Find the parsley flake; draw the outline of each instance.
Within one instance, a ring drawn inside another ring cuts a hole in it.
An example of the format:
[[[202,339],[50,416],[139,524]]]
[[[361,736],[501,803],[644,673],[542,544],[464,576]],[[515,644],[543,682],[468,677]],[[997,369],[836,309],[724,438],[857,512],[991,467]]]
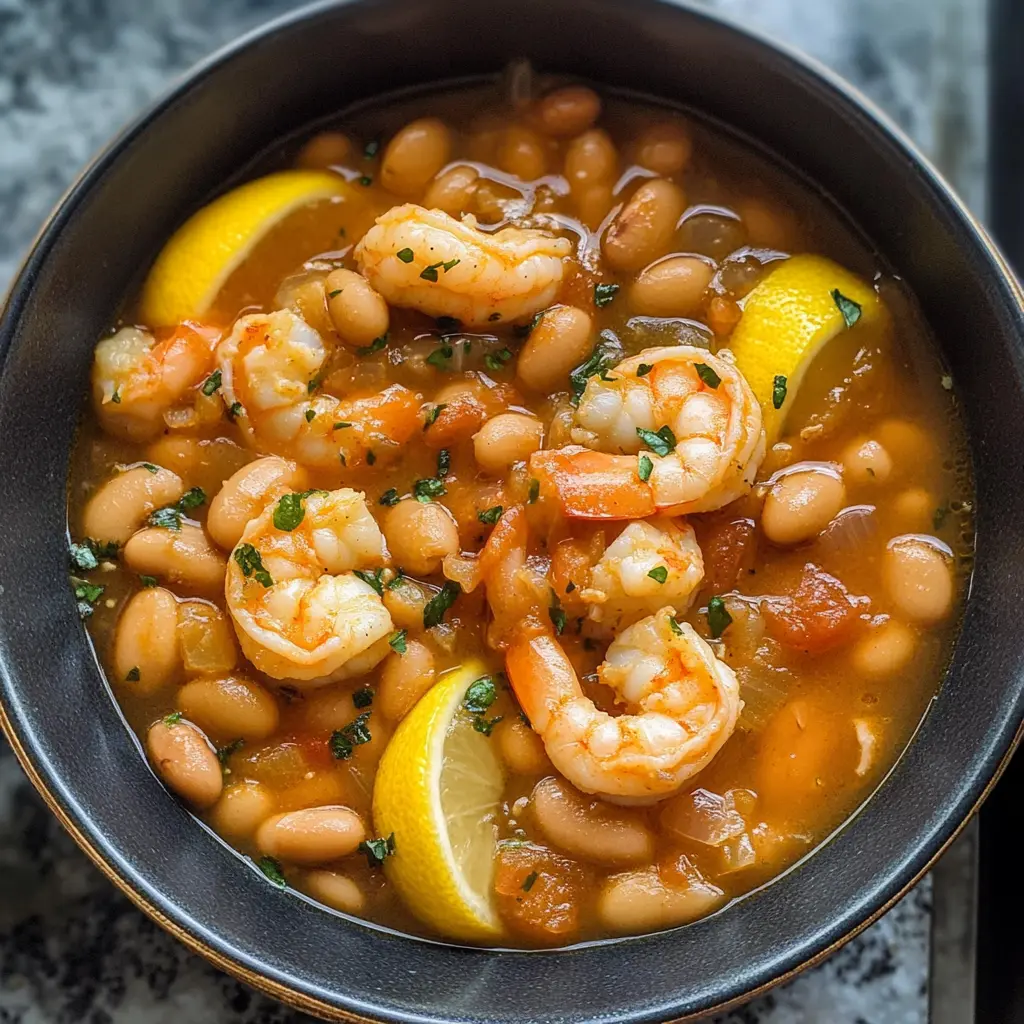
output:
[[[648,375],[654,368],[652,364],[640,363],[637,368],[637,377],[642,377]]]
[[[145,589],[155,587],[157,584],[157,580],[155,576],[140,574],[139,579],[141,586]]]
[[[862,308],[860,304],[845,296],[837,289],[833,289],[830,294],[836,306],[842,314],[844,322],[846,328],[852,328],[862,316]]]
[[[395,835],[393,831],[387,838],[374,838],[361,842],[357,848],[358,852],[363,853],[367,858],[369,867],[373,868],[380,867],[383,863],[387,856],[393,855],[395,851]]]
[[[292,532],[303,521],[305,513],[303,502],[306,495],[299,493],[290,493],[282,496],[275,507],[273,515],[273,521],[275,528],[287,532]]]
[[[384,585],[383,582],[383,569],[379,568],[373,573],[361,570],[353,570],[354,574],[373,589],[380,595],[383,596]]]
[[[449,449],[445,448],[438,451],[437,464],[437,476],[440,480],[447,476],[450,471],[451,465],[451,454]]]
[[[384,334],[374,339],[369,345],[357,348],[355,353],[359,356],[366,356],[381,350],[386,347],[388,340],[388,334],[386,331]]]
[[[180,723],[183,716],[181,711],[175,711],[165,716],[162,720],[166,726],[171,726]]]
[[[389,646],[399,655],[404,655],[407,651],[407,631],[403,628],[392,633],[388,639]]]
[[[540,482],[537,478],[532,478],[529,483],[528,496],[528,504],[533,504],[538,500],[540,492]]]
[[[388,488],[378,499],[379,504],[390,507],[396,505],[400,500],[400,498],[396,488]]]
[[[430,629],[442,623],[446,612],[450,609],[461,593],[461,586],[453,581],[447,581],[439,592],[425,604],[423,614],[424,629]]]
[[[280,863],[274,858],[269,856],[263,856],[256,863],[257,867],[271,883],[281,888],[287,888],[287,882],[282,870]]]
[[[552,589],[551,592],[551,604],[548,610],[550,619],[558,635],[562,634],[565,628],[567,617],[556,592]]]
[[[429,364],[441,370],[447,369],[447,364],[454,354],[454,348],[450,345],[444,345],[432,351],[427,357],[425,361]]]
[[[719,595],[709,598],[707,609],[708,624],[712,637],[718,639],[733,620],[726,607],[723,599]]]
[[[396,253],[397,258],[404,263],[411,263],[414,259],[414,253],[412,249],[407,247],[400,250]]]
[[[352,697],[354,706],[358,709],[369,707],[373,701],[375,693],[371,687],[364,687],[353,692]]]
[[[434,477],[419,480],[414,483],[413,488],[413,494],[417,501],[427,503],[447,493],[446,487],[442,480]]]
[[[668,575],[668,571],[667,567],[662,565],[663,566],[657,566],[649,571],[647,575],[658,583],[663,584],[667,581]]]
[[[366,143],[364,150],[364,157],[367,159],[373,159],[378,153],[380,146],[380,141],[375,139]]]
[[[236,738],[235,740],[216,750],[216,755],[222,767],[226,767],[227,763],[231,756],[244,746],[244,739],[240,738]]]
[[[780,409],[786,400],[787,392],[787,377],[783,375],[775,375],[773,380],[772,399],[773,406],[776,410]]]
[[[610,304],[615,298],[620,289],[620,285],[612,283],[600,283],[595,285],[594,290],[594,303],[598,308],[602,308]]]
[[[707,364],[703,363],[695,363],[695,369],[698,375],[705,385],[712,389],[717,389],[721,382],[721,378],[714,369]]]
[[[140,680],[141,676],[140,668],[137,666],[133,666],[127,673],[125,677],[126,681],[136,682]]]
[[[311,409],[307,409],[304,415],[307,423],[312,422],[316,415],[315,409],[309,408]]]
[[[669,625],[673,633],[678,636],[682,635],[683,631],[680,625],[675,618],[670,615],[668,619]]]
[[[147,520],[148,525],[154,527],[169,529],[177,532],[181,530],[181,512],[176,506],[167,506],[153,511],[149,516]]]
[[[99,562],[95,553],[87,543],[78,544],[72,542],[69,547],[72,566],[80,570],[87,572],[98,568]]]
[[[477,517],[480,522],[486,525],[494,525],[502,515],[504,510],[502,505],[496,505],[485,510],[478,512]]]
[[[497,689],[493,677],[488,675],[477,679],[467,688],[463,701],[463,707],[472,714],[482,714],[488,710],[497,698]]]
[[[329,742],[330,751],[334,758],[340,760],[347,760],[352,756],[355,747],[370,742],[372,737],[367,724],[372,712],[366,711],[360,714],[352,721],[332,733]]]
[[[269,572],[265,569],[260,554],[252,544],[247,543],[241,545],[235,549],[233,557],[240,568],[245,578],[252,577],[265,588],[273,587],[273,580]]]
[[[222,387],[222,371],[218,369],[212,372],[202,386],[201,390],[203,395],[210,397]]]
[[[638,461],[638,475],[640,480],[644,482],[648,481],[653,471],[653,461],[645,454],[640,454]]]
[[[526,877],[523,882],[521,888],[524,892],[529,892],[537,880],[539,876],[537,871],[531,871]]]
[[[666,425],[656,432],[641,428],[636,428],[636,433],[645,444],[657,455],[664,457],[674,450],[677,442],[674,434],[670,426]]]
[[[428,429],[437,419],[440,414],[446,407],[448,403],[440,403],[440,404],[433,406],[426,416],[425,419],[424,431]]]
[[[241,402],[235,401],[226,411],[228,418],[233,423],[243,411],[243,407]]]

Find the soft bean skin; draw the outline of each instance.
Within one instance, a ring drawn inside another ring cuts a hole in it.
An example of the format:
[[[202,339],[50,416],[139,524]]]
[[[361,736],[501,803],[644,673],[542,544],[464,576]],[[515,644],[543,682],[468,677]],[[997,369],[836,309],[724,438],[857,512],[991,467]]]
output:
[[[761,523],[766,537],[774,543],[781,545],[792,545],[808,540],[820,533],[841,509],[845,501],[845,489],[841,478],[829,472],[813,469],[796,471],[784,475],[773,485],[764,502]]]
[[[635,311],[641,315],[657,317],[680,317],[693,316],[699,311],[703,296],[715,272],[715,266],[711,261],[694,256],[679,255],[660,260],[646,267],[638,276],[630,288],[630,300]]]
[[[414,575],[428,575],[439,571],[444,556],[459,551],[459,538],[457,525],[449,510],[437,502],[423,503],[413,498],[401,501],[388,511],[383,522],[383,529],[389,550],[397,563]]]
[[[130,599],[119,619],[113,648],[113,664],[115,680],[127,684],[138,694],[153,694],[169,683],[180,668],[181,662],[177,632],[178,617],[177,602],[173,594],[164,588],[156,587],[141,590]]]
[[[451,153],[451,133],[445,124],[436,118],[424,118],[409,123],[392,138],[385,151],[381,167],[381,183],[388,190],[404,198],[412,199],[421,196],[428,184],[448,161]]]
[[[519,413],[503,413],[487,421],[474,437],[474,452],[477,462],[484,471],[499,476],[514,463],[525,460],[542,446],[543,425],[539,419]]]
[[[467,165],[453,167],[437,176],[431,184],[423,200],[423,205],[428,209],[440,209],[452,216],[458,216],[468,209],[476,189],[479,173],[475,168]]]
[[[585,361],[593,348],[593,321],[589,314],[575,306],[558,305],[545,311],[531,333],[519,356],[517,371],[520,380],[529,388],[536,391],[549,392],[566,386],[570,372]]]
[[[335,328],[342,340],[350,346],[361,347],[369,346],[374,340],[386,334],[389,326],[389,310],[387,304],[380,294],[359,274],[347,269],[337,269],[328,274],[324,284],[329,314]]]
[[[226,786],[220,798],[211,810],[211,819],[218,832],[235,839],[246,839],[252,836],[261,823],[276,811],[277,805],[274,795],[269,788],[256,781],[250,780]]]
[[[124,548],[125,563],[135,572],[159,577],[173,583],[193,588],[204,593],[216,593],[223,588],[226,569],[226,559],[209,541],[201,527],[183,523],[179,531],[161,527],[153,527],[142,530],[132,536]]]
[[[377,706],[383,716],[391,721],[396,722],[403,718],[426,692],[433,686],[436,677],[433,654],[428,647],[418,640],[408,639],[405,654],[391,653],[385,660],[381,671],[380,686],[376,701]]]
[[[601,100],[594,91],[584,86],[566,86],[553,91],[540,100],[536,109],[536,120],[539,126],[546,134],[558,138],[570,137],[579,134],[592,126],[601,114]]]
[[[687,207],[685,197],[679,186],[665,179],[654,179],[641,185],[608,227],[604,236],[602,249],[607,262],[612,268],[622,271],[636,271],[666,252],[669,247],[678,221]]]
[[[122,545],[143,525],[148,515],[156,509],[174,503],[180,499],[185,489],[182,480],[175,473],[159,468],[154,472],[142,466],[121,473],[104,483],[84,508],[81,530],[85,536],[101,541],[112,542]]]
[[[693,142],[687,130],[679,122],[665,121],[652,125],[641,134],[636,147],[636,160],[639,165],[648,169],[661,176],[668,176],[677,174],[689,164],[693,148]]]
[[[366,837],[365,827],[360,816],[346,806],[313,807],[311,808],[274,815],[260,826],[256,834],[256,844],[264,853],[290,863],[313,866],[327,863],[352,854]]]
[[[352,914],[360,914],[365,907],[366,899],[358,884],[349,877],[341,873],[327,870],[311,870],[303,876],[304,887],[313,898],[333,909]]]
[[[883,572],[887,590],[895,608],[913,623],[934,624],[947,617],[952,608],[955,590],[949,558],[935,546],[912,537],[903,537],[892,540],[887,548]]]
[[[535,776],[552,770],[550,761],[539,736],[524,722],[507,719],[498,725],[493,735],[506,765],[515,773],[520,775]]]
[[[158,773],[169,788],[195,807],[204,809],[216,803],[222,793],[223,783],[221,767],[213,747],[197,727],[186,721],[172,721],[160,720],[149,728],[146,745],[151,760]]]
[[[178,693],[177,705],[184,715],[205,730],[208,734],[225,740],[239,738],[246,740],[259,740],[267,738],[277,729],[279,718],[278,705],[270,693],[258,683],[243,676],[234,675],[220,678],[199,678],[186,683]]]
[[[550,777],[537,784],[531,797],[534,816],[541,830],[550,841],[570,855],[600,864],[619,865],[639,864],[652,859],[654,848],[653,835],[643,823],[629,812],[583,796],[563,781]]]

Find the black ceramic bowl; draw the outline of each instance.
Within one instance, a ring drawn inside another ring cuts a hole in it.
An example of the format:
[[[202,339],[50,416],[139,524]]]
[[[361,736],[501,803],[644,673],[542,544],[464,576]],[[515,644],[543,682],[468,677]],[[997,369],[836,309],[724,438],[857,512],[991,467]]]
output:
[[[1024,417],[1022,296],[989,242],[929,167],[892,128],[828,74],[709,15],[657,0],[430,0],[356,0],[301,10],[205,62],[89,167],[46,226],[9,297],[0,326],[0,664],[4,727],[24,766],[59,818],[115,884],[192,948],[269,993],[328,1017],[436,1022],[650,1022],[682,1017],[735,1001],[825,955],[888,907],[926,870],[985,795],[1012,749],[1024,704],[1024,637],[1017,608],[1024,561],[1024,466],[1020,442]],[[455,76],[491,75],[520,55],[540,67],[666,98],[716,118],[796,167],[833,198],[916,293],[954,375],[974,454],[978,496],[976,570],[954,662],[915,738],[872,800],[826,845],[775,883],[710,918],[667,933],[555,952],[488,952],[413,939],[329,913],[270,885],[188,814],[152,775],[109,694],[76,612],[67,581],[65,492],[69,457],[94,345],[132,282],[178,224],[243,165],[283,135],[364,97]]]

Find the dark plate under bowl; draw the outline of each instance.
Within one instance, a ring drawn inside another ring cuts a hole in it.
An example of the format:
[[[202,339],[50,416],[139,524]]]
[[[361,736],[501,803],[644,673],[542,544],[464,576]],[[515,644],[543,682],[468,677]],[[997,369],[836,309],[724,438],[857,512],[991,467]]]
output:
[[[654,1022],[695,1014],[741,998],[826,954],[896,900],[949,842],[991,785],[1012,748],[1024,706],[1024,635],[1017,610],[1024,554],[1023,297],[987,239],[928,166],[897,133],[828,73],[701,12],[656,0],[356,1],[304,9],[208,60],[112,145],[83,176],[47,224],[10,295],[0,326],[0,687],[5,729],[25,768],[61,820],[116,885],[188,945],[246,981],[317,1014],[399,1021],[522,1022]],[[193,819],[150,773],[107,691],[69,592],[65,535],[68,460],[94,345],[133,281],[182,219],[275,139],[357,100],[413,84],[457,76],[491,74],[519,55],[541,67],[666,97],[731,125],[804,172],[843,207],[915,292],[951,367],[969,431],[977,479],[977,554],[973,585],[951,669],[912,744],[871,801],[823,848],[772,885],[708,919],[667,933],[547,953],[499,953],[424,942],[329,913],[272,886]]]

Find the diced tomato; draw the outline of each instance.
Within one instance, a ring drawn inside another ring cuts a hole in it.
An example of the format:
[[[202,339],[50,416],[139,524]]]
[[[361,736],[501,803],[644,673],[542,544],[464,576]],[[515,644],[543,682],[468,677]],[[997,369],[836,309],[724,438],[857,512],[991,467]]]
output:
[[[790,595],[767,598],[762,604],[762,612],[769,633],[778,641],[791,647],[810,653],[818,653],[847,642],[856,631],[861,616],[869,610],[870,602],[867,597],[851,595],[841,581],[809,562],[804,568],[799,584]]]
[[[700,544],[703,553],[705,572],[705,584],[710,591],[717,594],[735,589],[739,582],[753,569],[757,547],[757,533],[754,521],[748,518],[717,519],[703,525],[699,532]]]

